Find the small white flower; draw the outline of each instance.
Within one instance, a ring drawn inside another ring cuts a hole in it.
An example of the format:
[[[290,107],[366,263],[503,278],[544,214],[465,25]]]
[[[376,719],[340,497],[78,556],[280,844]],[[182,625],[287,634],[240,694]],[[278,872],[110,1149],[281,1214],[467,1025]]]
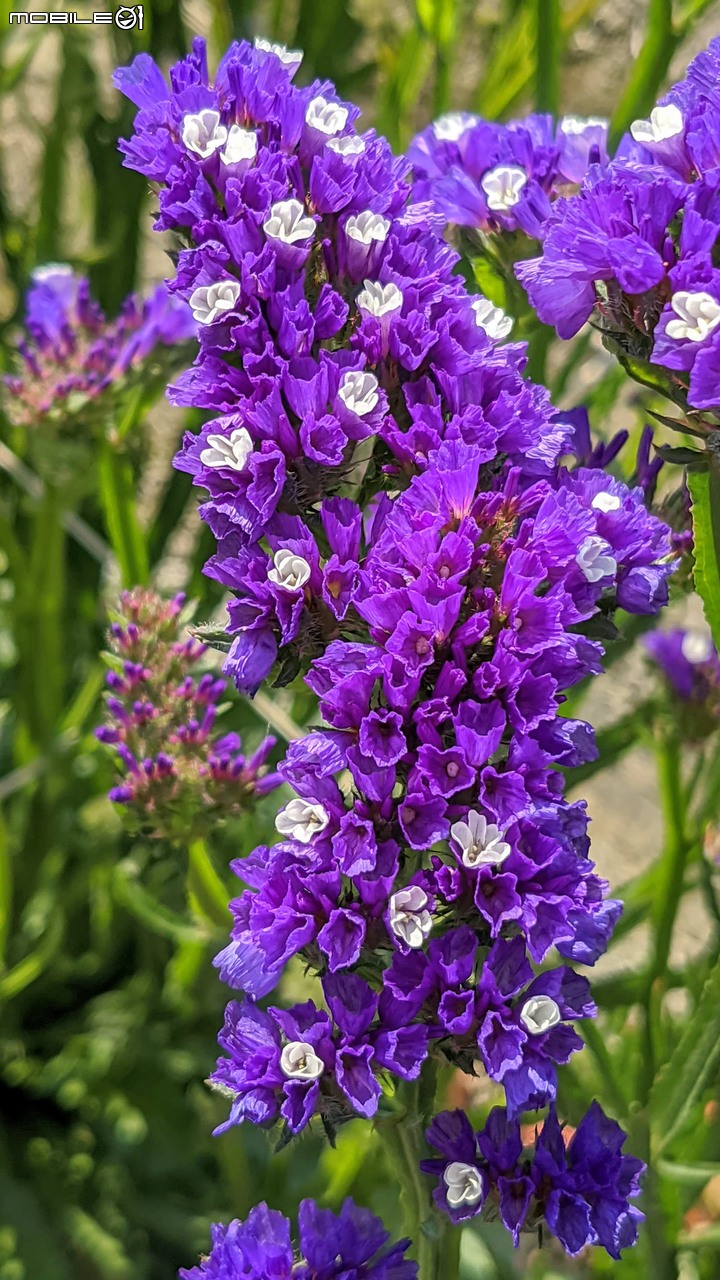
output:
[[[331,150],[342,156],[360,155],[366,150],[366,145],[364,139],[357,135],[347,135],[342,137],[336,137],[330,138],[326,145]]]
[[[504,313],[502,309],[494,305],[487,298],[477,298],[471,303],[475,314],[476,325],[483,330],[492,339],[499,340],[507,337],[511,332],[513,325],[513,319]]]
[[[326,828],[330,820],[327,812],[321,804],[300,798],[294,798],[276,815],[275,826],[279,834],[293,838],[302,844],[309,844],[312,839]]]
[[[289,244],[296,244],[306,241],[314,235],[316,225],[314,220],[305,214],[305,209],[302,203],[295,198],[273,204],[270,211],[270,215],[263,225],[263,229],[268,237]]]
[[[235,308],[241,293],[241,287],[237,281],[229,280],[222,280],[208,286],[201,286],[195,289],[189,300],[189,304],[194,318],[198,323],[211,324],[219,317]]]
[[[527,175],[521,168],[513,166],[498,166],[484,174],[480,184],[486,197],[489,210],[504,212],[515,206],[521,198],[521,193],[528,180]]]
[[[256,37],[254,43],[256,49],[263,52],[274,54],[281,62],[285,66],[291,68],[295,68],[299,67],[303,59],[303,53],[301,50],[289,49],[283,44],[275,43],[261,37]]]
[[[615,575],[617,568],[617,561],[608,553],[610,549],[607,543],[603,539],[593,536],[588,536],[584,540],[575,559],[583,574],[589,583],[595,583],[608,576]]]
[[[323,1073],[325,1069],[324,1063],[315,1052],[313,1046],[305,1042],[290,1042],[283,1047],[280,1059],[280,1067],[283,1073],[287,1078],[311,1081],[317,1080]]]
[[[422,947],[432,928],[432,915],[427,908],[428,896],[420,886],[415,885],[403,890],[398,891],[391,896],[389,902],[389,919],[392,932],[411,948],[416,949]]]
[[[401,308],[403,303],[403,295],[399,288],[393,283],[383,284],[365,279],[364,288],[357,297],[357,305],[359,309],[375,317],[380,318]]]
[[[446,1188],[446,1197],[449,1206],[454,1209],[459,1208],[462,1204],[475,1205],[483,1196],[483,1185],[481,1175],[477,1168],[462,1162],[455,1161],[449,1164],[444,1171],[443,1178]]]
[[[619,496],[608,491],[602,490],[597,493],[593,498],[591,502],[591,507],[603,513],[607,513],[620,509],[621,505],[621,500]]]
[[[683,117],[679,108],[673,104],[669,104],[662,106],[657,106],[651,111],[649,119],[638,119],[631,124],[630,131],[634,140],[643,145],[660,143],[676,136],[682,132],[684,125]]]
[[[286,548],[282,548],[274,553],[273,566],[268,572],[268,579],[285,590],[291,592],[300,592],[310,578],[311,570],[309,563],[301,556]]]
[[[326,100],[323,96],[316,96],[308,105],[306,110],[305,119],[308,126],[330,137],[339,134],[346,126],[348,115],[348,109],[338,103]]]
[[[720,323],[720,303],[708,293],[703,291],[696,292],[678,291],[671,297],[671,306],[678,319],[669,320],[665,330],[669,337],[676,340],[689,340],[700,344]]]
[[[227,468],[238,472],[244,469],[248,458],[253,450],[253,442],[247,430],[241,427],[232,431],[231,435],[227,437],[220,434],[208,434],[206,445],[200,455],[200,460],[204,466],[215,468]]]
[[[187,149],[205,159],[224,146],[228,137],[228,131],[226,127],[220,124],[220,113],[214,109],[206,108],[196,114],[188,114],[184,117],[182,127],[182,140]]]
[[[451,112],[439,117],[433,124],[433,133],[438,141],[457,141],[462,135],[466,131],[476,123],[477,117],[459,112]]]
[[[364,245],[369,245],[373,242],[383,243],[386,239],[392,222],[383,215],[367,210],[349,217],[344,228],[346,236]]]
[[[225,148],[220,154],[220,160],[225,165],[235,164],[245,161],[252,161],[256,158],[258,147],[258,141],[256,132],[242,128],[234,123],[229,131]]]
[[[681,645],[681,651],[684,658],[691,664],[701,664],[709,661],[713,655],[713,645],[710,636],[702,632],[694,631],[689,631],[684,635]]]
[[[469,811],[465,820],[454,823],[450,829],[451,836],[461,848],[461,858],[465,866],[472,868],[485,865],[500,865],[509,857],[512,851],[511,846],[503,838],[503,834],[496,824],[488,823],[484,815],[476,811]]]
[[[338,393],[347,408],[358,416],[363,417],[372,412],[379,402],[379,382],[373,373],[355,370],[346,372],[343,376]]]
[[[602,129],[607,130],[608,126],[608,120],[600,117],[590,117],[566,116],[561,118],[560,123],[560,129],[566,136],[583,135],[587,130]]]
[[[539,1035],[549,1030],[561,1022],[561,1012],[556,1002],[550,996],[543,995],[530,998],[524,1005],[520,1014],[520,1018],[530,1035]]]

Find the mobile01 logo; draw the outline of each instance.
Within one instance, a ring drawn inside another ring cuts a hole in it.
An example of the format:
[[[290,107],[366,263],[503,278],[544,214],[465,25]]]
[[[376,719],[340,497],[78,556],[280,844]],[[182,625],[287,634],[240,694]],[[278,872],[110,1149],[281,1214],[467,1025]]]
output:
[[[133,6],[123,6],[112,12],[94,12],[86,17],[82,17],[75,11],[56,12],[24,11],[12,11],[9,15],[9,25],[94,25],[113,24],[122,30],[143,29],[144,21],[144,9],[142,4]]]

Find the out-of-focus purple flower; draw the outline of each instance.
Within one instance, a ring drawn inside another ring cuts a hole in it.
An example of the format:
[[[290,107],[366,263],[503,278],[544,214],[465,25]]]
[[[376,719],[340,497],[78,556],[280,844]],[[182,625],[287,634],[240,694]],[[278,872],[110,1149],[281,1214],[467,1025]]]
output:
[[[186,840],[198,825],[204,830],[211,822],[235,812],[280,785],[280,775],[267,771],[266,763],[276,741],[266,737],[252,756],[246,759],[237,733],[219,734],[215,726],[218,705],[226,689],[226,681],[208,672],[198,677],[192,672],[206,649],[188,634],[181,618],[184,595],[166,601],[150,590],[138,588],[123,593],[107,640],[115,662],[107,678],[107,722],[96,731],[98,739],[115,749],[122,775],[109,794],[133,825]]]
[[[35,269],[26,299],[25,337],[18,347],[24,369],[5,377],[7,413],[13,422],[25,426],[36,426],[48,415],[65,415],[108,390],[120,378],[152,358],[162,348],[180,348],[196,336],[196,324],[188,307],[160,284],[146,300],[131,294],[115,320],[109,322],[90,294],[88,281],[63,264],[51,264]]]
[[[227,1225],[215,1225],[211,1228],[213,1248],[197,1267],[180,1270],[181,1280],[271,1280],[369,1280],[417,1280],[417,1264],[404,1257],[411,1242],[406,1239],[390,1245],[390,1235],[377,1217],[348,1199],[337,1214],[308,1199],[300,1204],[298,1219],[298,1250],[293,1249],[290,1223],[279,1211],[270,1210],[264,1202],[253,1208],[244,1223],[236,1220]]]
[[[659,667],[675,692],[684,701],[695,703],[716,713],[720,712],[720,660],[709,633],[683,629],[674,629],[663,631],[655,631],[644,638],[644,644],[650,656]]]

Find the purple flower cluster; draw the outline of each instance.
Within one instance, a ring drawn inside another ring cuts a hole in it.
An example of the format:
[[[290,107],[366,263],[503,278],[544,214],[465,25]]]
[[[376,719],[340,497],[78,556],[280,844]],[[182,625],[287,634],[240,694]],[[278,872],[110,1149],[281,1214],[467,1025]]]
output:
[[[226,688],[226,681],[207,672],[198,678],[191,673],[206,648],[186,633],[181,618],[184,595],[165,601],[150,590],[138,588],[121,594],[117,617],[107,637],[115,665],[106,678],[108,722],[96,731],[99,740],[115,748],[123,775],[110,792],[110,800],[123,806],[130,821],[156,833],[188,839],[199,822],[203,827],[219,818],[237,812],[254,797],[264,795],[280,784],[279,774],[267,772],[266,763],[276,739],[267,737],[250,759],[244,757],[239,736],[233,732],[220,736],[214,730],[218,704]]]
[[[404,1257],[409,1240],[388,1245],[389,1236],[376,1216],[347,1199],[337,1215],[308,1199],[301,1203],[298,1216],[299,1251],[293,1248],[290,1222],[280,1213],[270,1209],[263,1202],[252,1209],[245,1222],[235,1221],[226,1226],[217,1225],[212,1227],[212,1250],[197,1267],[179,1272],[182,1280],[346,1280],[417,1280],[417,1264]]]
[[[668,529],[645,510],[642,487],[630,489],[594,465],[567,468],[575,427],[555,413],[544,390],[523,379],[524,347],[496,344],[455,268],[458,258],[442,238],[443,219],[426,204],[411,204],[406,161],[393,158],[384,140],[356,130],[357,113],[324,82],[299,90],[291,84],[299,54],[233,44],[211,85],[200,41],[167,83],[145,54],[115,78],[140,109],[125,160],[159,185],[159,227],[181,229],[186,242],[172,288],[189,301],[200,327],[199,358],[171,395],[215,414],[197,436],[187,436],[177,462],[208,495],[200,510],[219,544],[205,571],[230,590],[226,672],[249,694],[274,672],[277,684],[302,675],[318,699],[323,725],[291,745],[279,772],[295,793],[275,819],[279,840],[234,865],[245,888],[234,902],[232,939],[217,960],[223,979],[246,998],[229,1006],[214,1084],[232,1099],[229,1122],[283,1123],[294,1134],[319,1113],[329,1133],[344,1119],[374,1114],[388,1075],[412,1081],[428,1055],[485,1071],[504,1086],[511,1118],[553,1102],[557,1068],[582,1044],[572,1024],[595,1013],[586,982],[566,963],[536,975],[552,947],[564,961],[591,965],[604,950],[619,912],[590,861],[585,805],[565,800],[560,770],[594,758],[592,728],[559,714],[566,690],[601,668],[603,630],[614,607],[651,615],[664,604],[673,560]],[[319,977],[327,1008],[258,1009],[295,956]]]
[[[26,299],[25,337],[18,347],[24,370],[4,377],[8,417],[16,424],[33,427],[54,413],[61,420],[89,400],[95,400],[115,382],[152,356],[160,347],[171,348],[195,338],[196,326],[188,307],[169,294],[164,284],[159,285],[146,301],[131,294],[115,321],[108,321],[90,294],[88,281],[64,264],[52,264],[35,269]]]
[[[548,114],[534,114],[506,124],[491,122],[469,113],[453,112],[439,118],[413,139],[407,156],[413,167],[413,199],[433,204],[449,223],[490,234],[520,231],[532,239],[541,239],[554,201],[576,189],[591,165],[607,165],[607,120],[569,116],[556,121]]]
[[[436,1158],[422,1162],[424,1171],[438,1178],[433,1200],[456,1223],[480,1215],[487,1221],[499,1217],[517,1243],[521,1229],[545,1223],[572,1257],[589,1245],[601,1245],[617,1261],[622,1249],[634,1244],[642,1213],[628,1202],[639,1195],[639,1181],[645,1165],[639,1160],[621,1153],[626,1134],[594,1102],[575,1131],[565,1134],[552,1107],[530,1147],[525,1145],[520,1124],[498,1107],[492,1110],[482,1131],[475,1134],[463,1111],[445,1112],[434,1119],[427,1133],[429,1144],[441,1154]]]
[[[561,337],[572,337],[594,312],[600,326],[632,356],[645,358],[669,371],[672,383],[695,409],[714,409],[720,400],[717,390],[720,361],[720,279],[714,250],[720,235],[720,38],[690,64],[685,79],[672,88],[645,120],[636,120],[609,167],[591,166],[578,194],[557,203],[546,225],[542,257],[518,265],[515,269],[541,319],[554,326]]]

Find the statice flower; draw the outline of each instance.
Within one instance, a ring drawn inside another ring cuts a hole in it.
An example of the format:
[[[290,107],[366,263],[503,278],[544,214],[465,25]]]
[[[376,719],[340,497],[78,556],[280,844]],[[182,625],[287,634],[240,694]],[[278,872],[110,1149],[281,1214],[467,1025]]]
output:
[[[463,1111],[446,1112],[434,1118],[427,1135],[430,1145],[441,1154],[422,1163],[423,1170],[438,1179],[434,1194],[435,1204],[456,1223],[478,1216],[489,1221],[499,1217],[517,1244],[521,1232],[545,1224],[572,1257],[589,1245],[600,1245],[617,1261],[622,1249],[634,1243],[643,1214],[630,1202],[639,1195],[643,1162],[621,1152],[626,1135],[594,1102],[575,1131],[564,1132],[552,1107],[531,1147],[524,1144],[519,1121],[513,1121],[500,1107],[492,1110],[482,1131],[475,1133]]]
[[[718,178],[720,171],[720,40],[716,40],[690,64],[685,79],[673,87],[646,119],[636,120],[608,168],[592,164],[577,194],[556,204],[546,224],[542,256],[517,265],[516,271],[541,319],[554,326],[561,337],[571,338],[591,316],[622,353],[665,369],[667,392],[696,410],[715,409],[718,403],[717,380],[720,367],[720,281],[714,252],[720,233]]]
[[[548,114],[534,114],[506,124],[494,123],[468,113],[452,112],[439,118],[413,139],[407,155],[413,166],[413,196],[418,202],[431,202],[450,224],[479,231],[487,235],[521,232],[533,240],[541,239],[555,199],[573,193],[592,164],[607,165],[608,121],[598,118],[563,117],[556,121]]]
[[[131,294],[115,320],[108,320],[90,294],[89,281],[64,264],[49,264],[34,270],[26,299],[25,336],[18,347],[22,368],[4,378],[6,412],[13,423],[31,428],[51,420],[61,429],[71,415],[103,394],[125,376],[138,373],[148,360],[174,357],[176,366],[183,347],[195,336],[196,326],[189,309],[161,283],[146,300]]]
[[[208,672],[195,676],[194,670],[206,649],[188,633],[182,615],[185,599],[182,594],[166,601],[150,590],[136,588],[121,594],[117,614],[108,634],[112,670],[107,674],[107,722],[96,731],[99,740],[114,748],[121,775],[109,794],[132,826],[185,841],[196,831],[228,815],[238,813],[254,799],[274,789],[281,781],[278,774],[267,771],[267,761],[275,745],[275,738],[266,737],[252,756],[246,759],[237,733],[218,734],[215,724],[220,702],[226,690],[226,681]]]
[[[326,1131],[331,1137],[338,1125],[358,1114],[368,1119],[376,1114],[382,1089],[378,1078],[387,1071],[404,1080],[416,1080],[428,1051],[428,1028],[408,1022],[407,1010],[391,1000],[383,1002],[358,974],[329,975],[323,980],[323,994],[330,1013],[317,1009],[311,1000],[286,1011],[275,1007],[266,1012],[250,1001],[229,1003],[219,1042],[227,1056],[220,1058],[209,1083],[233,1100],[228,1120],[219,1126],[217,1133],[246,1120],[268,1127],[281,1117],[289,1134],[297,1134],[317,1112],[321,1117]]]
[[[301,1203],[298,1216],[298,1248],[293,1247],[290,1222],[279,1212],[270,1209],[263,1202],[252,1209],[246,1221],[212,1226],[212,1250],[195,1268],[180,1270],[181,1280],[347,1280],[417,1280],[417,1264],[404,1257],[410,1242],[406,1239],[390,1245],[390,1236],[377,1217],[348,1198],[337,1215],[308,1199]]]
[[[357,129],[358,112],[325,82],[294,88],[297,59],[263,46],[232,45],[211,81],[201,41],[166,80],[145,54],[115,78],[140,109],[125,160],[159,186],[159,225],[183,234],[173,290],[189,302],[201,330],[198,359],[171,394],[214,415],[198,434],[187,436],[177,462],[208,495],[199,510],[218,542],[205,571],[229,590],[225,672],[251,696],[270,675],[278,685],[302,678],[317,697],[320,723],[289,747],[278,772],[293,793],[276,817],[277,840],[234,865],[241,883],[230,940],[216,960],[222,979],[242,997],[229,1005],[213,1084],[230,1098],[229,1123],[284,1124],[283,1141],[319,1116],[328,1133],[353,1114],[374,1115],[382,1092],[415,1078],[427,1059],[485,1071],[504,1087],[511,1118],[554,1102],[558,1069],[581,1044],[575,1024],[595,1013],[587,982],[572,966],[593,964],[604,951],[620,910],[590,859],[585,805],[565,799],[562,771],[595,758],[591,726],[560,714],[568,689],[602,668],[603,637],[616,607],[651,616],[664,604],[674,560],[668,528],[647,511],[642,484],[630,488],[573,450],[574,427],[523,374],[525,347],[504,341],[503,321],[467,293],[437,210],[411,201],[407,160],[394,158],[383,139]],[[258,1008],[296,956],[321,985],[325,1004]]]

